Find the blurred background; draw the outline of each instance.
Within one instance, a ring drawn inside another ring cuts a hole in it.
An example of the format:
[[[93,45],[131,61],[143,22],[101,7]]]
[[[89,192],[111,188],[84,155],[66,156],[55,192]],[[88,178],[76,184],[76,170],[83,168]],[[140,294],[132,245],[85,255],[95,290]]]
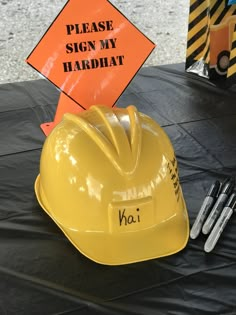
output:
[[[66,3],[66,0],[23,0],[0,0],[0,68],[1,70],[0,83],[4,83],[30,80],[39,78],[39,74],[25,63],[25,59],[35,46],[54,19]],[[146,61],[144,66],[168,64],[174,63],[185,62],[185,57],[189,6],[189,2],[185,0],[180,0],[176,1],[170,0],[118,0],[110,0],[125,16],[151,40],[157,45],[154,51]]]

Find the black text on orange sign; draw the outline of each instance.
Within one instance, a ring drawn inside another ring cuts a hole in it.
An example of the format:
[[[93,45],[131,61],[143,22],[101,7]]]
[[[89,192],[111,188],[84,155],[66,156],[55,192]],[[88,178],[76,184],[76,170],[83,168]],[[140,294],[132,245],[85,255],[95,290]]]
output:
[[[98,32],[109,31],[113,30],[113,21],[111,20],[107,20],[109,21],[103,21],[87,23],[73,24],[66,25],[66,31],[67,35],[78,34],[87,33]]]

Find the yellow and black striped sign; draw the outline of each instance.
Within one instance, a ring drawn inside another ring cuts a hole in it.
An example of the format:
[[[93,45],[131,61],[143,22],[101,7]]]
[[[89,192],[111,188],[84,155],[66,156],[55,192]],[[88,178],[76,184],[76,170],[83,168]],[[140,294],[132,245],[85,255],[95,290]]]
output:
[[[227,78],[231,80],[236,78],[236,26],[235,26],[232,38],[232,44],[230,53],[230,57],[229,64],[227,72]]]
[[[229,17],[236,14],[236,5],[227,5],[228,1],[224,0],[190,0],[189,22],[188,31],[187,45],[186,62],[186,70],[196,62],[202,60],[205,65],[209,66],[210,60],[210,33],[211,25],[217,25],[222,23]]]
[[[189,68],[193,63],[193,62],[201,59],[203,55],[203,50],[205,49],[208,30],[209,12],[208,0],[190,0],[189,24],[188,29],[187,49],[186,62],[186,68]]]

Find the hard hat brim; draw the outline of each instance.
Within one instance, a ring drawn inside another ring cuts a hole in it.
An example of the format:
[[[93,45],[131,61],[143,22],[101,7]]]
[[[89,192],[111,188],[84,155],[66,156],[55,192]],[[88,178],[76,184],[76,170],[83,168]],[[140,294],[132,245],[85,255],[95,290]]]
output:
[[[54,221],[74,246],[84,255],[90,259],[98,263],[108,265],[119,265],[133,263],[166,256],[174,254],[180,251],[186,246],[189,236],[189,224],[187,210],[183,198],[179,203],[182,207],[181,211],[176,211],[176,215],[166,221],[147,229],[137,232],[116,233],[112,234],[108,232],[100,231],[81,231],[65,227],[56,220],[56,219],[45,206],[40,195],[40,176],[39,174],[35,182],[35,191],[38,202],[44,210]]]

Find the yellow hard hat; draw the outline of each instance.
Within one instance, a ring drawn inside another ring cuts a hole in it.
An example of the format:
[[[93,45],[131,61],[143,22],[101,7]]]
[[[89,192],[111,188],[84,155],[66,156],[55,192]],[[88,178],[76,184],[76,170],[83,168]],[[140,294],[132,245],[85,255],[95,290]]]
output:
[[[111,265],[117,265],[143,261],[176,253],[185,247],[189,234],[189,225],[188,216],[178,177],[177,164],[173,148],[169,139],[161,127],[148,116],[141,113],[132,105],[125,108],[111,108],[104,106],[92,106],[90,109],[78,114],[65,114],[63,119],[48,136],[43,146],[40,163],[40,172],[35,183],[35,192],[40,205],[55,222],[74,246],[87,257],[99,263]]]

